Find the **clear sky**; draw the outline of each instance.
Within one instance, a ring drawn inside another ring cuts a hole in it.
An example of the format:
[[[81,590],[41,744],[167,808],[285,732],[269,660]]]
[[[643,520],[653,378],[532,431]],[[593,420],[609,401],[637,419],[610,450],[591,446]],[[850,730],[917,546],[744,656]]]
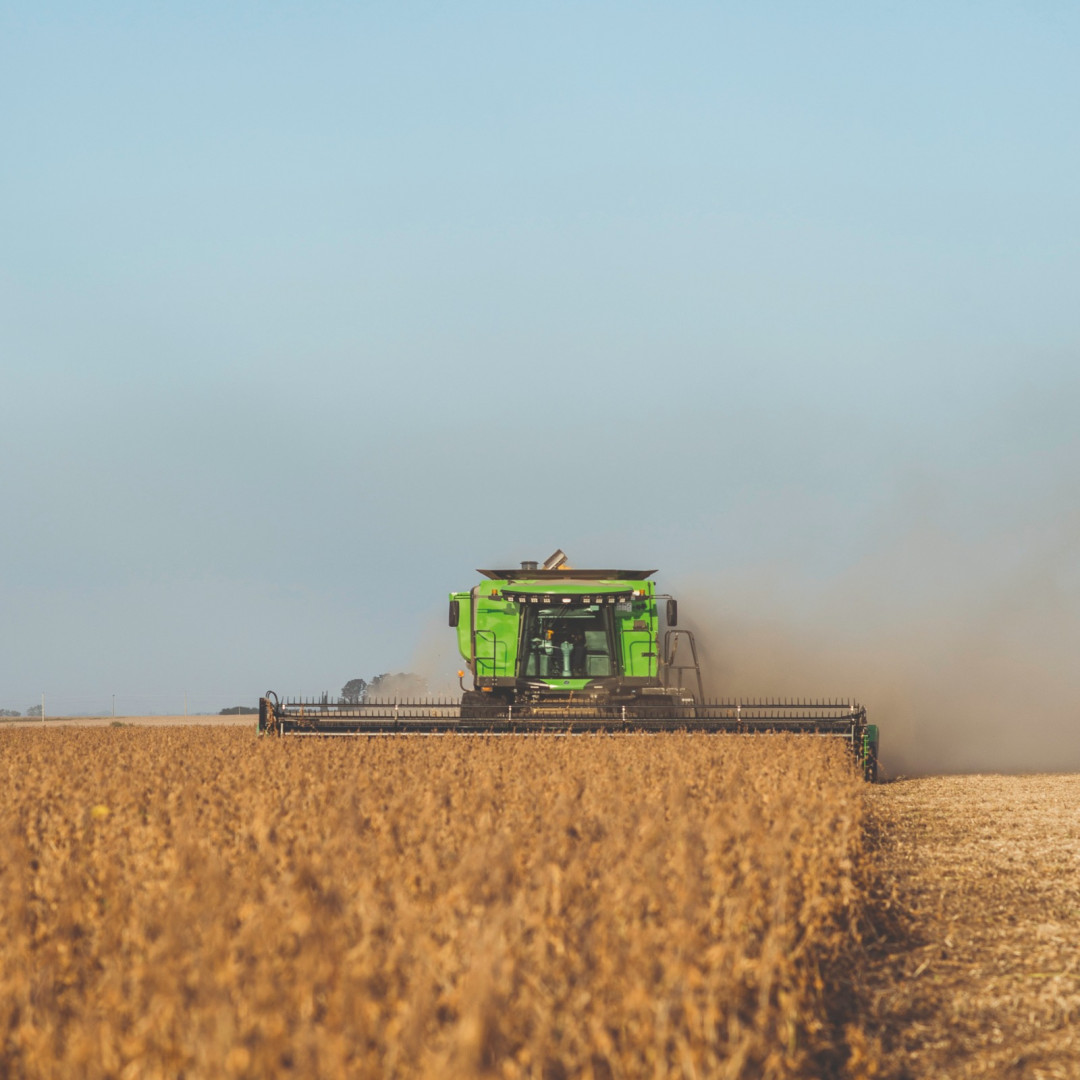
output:
[[[860,588],[868,628],[899,608],[914,620],[952,618],[926,583],[964,578],[976,593],[1062,549],[1061,604],[1076,614],[1079,218],[1080,12],[1067,3],[457,4],[28,4],[0,6],[0,707],[26,708],[44,689],[63,701],[193,693],[215,706],[265,690],[311,693],[387,669],[457,666],[440,629],[447,591],[471,586],[474,568],[567,550],[576,564],[658,565],[689,611],[708,590],[757,604],[752,582],[787,582],[805,610],[887,552],[908,552]]]

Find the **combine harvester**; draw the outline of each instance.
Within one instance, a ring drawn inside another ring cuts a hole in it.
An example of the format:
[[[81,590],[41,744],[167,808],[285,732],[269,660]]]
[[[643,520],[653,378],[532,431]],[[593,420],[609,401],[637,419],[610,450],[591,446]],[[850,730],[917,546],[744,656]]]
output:
[[[558,551],[542,564],[523,562],[520,569],[480,570],[486,579],[468,592],[450,594],[449,619],[473,687],[464,686],[465,670],[458,672],[463,691],[459,702],[413,701],[332,703],[327,700],[281,701],[272,691],[260,700],[259,733],[292,734],[566,734],[685,731],[744,734],[790,732],[841,738],[848,741],[867,781],[877,779],[878,732],[861,705],[848,701],[756,700],[705,700],[695,640],[691,631],[678,628],[677,600],[656,591],[651,570],[575,570],[567,566],[565,553]]]

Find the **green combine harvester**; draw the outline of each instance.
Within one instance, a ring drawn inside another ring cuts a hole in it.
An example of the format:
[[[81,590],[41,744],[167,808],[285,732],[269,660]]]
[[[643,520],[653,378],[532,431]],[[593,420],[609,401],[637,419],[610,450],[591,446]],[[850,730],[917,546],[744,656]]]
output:
[[[878,735],[861,705],[850,701],[753,700],[705,700],[695,638],[689,630],[679,628],[677,600],[656,590],[652,570],[570,569],[561,550],[542,563],[523,562],[520,568],[480,570],[485,579],[467,592],[450,594],[449,625],[455,629],[464,667],[458,674],[462,689],[460,700],[330,702],[325,694],[321,699],[281,701],[272,691],[260,700],[259,733],[294,734],[566,734],[687,731],[741,734],[792,732],[847,739],[867,780],[876,780]]]

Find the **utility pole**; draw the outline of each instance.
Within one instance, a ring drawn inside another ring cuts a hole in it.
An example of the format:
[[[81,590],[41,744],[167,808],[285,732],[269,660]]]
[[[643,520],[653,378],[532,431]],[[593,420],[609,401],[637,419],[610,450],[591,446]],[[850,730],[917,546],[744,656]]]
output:
[[[112,717],[114,720],[116,715],[115,710],[115,691],[112,695]]]
[[[188,699],[187,690],[184,693],[184,715],[186,719],[188,715]]]
[[[45,713],[45,692],[43,689],[42,693],[41,704],[41,708],[43,726],[46,718]]]

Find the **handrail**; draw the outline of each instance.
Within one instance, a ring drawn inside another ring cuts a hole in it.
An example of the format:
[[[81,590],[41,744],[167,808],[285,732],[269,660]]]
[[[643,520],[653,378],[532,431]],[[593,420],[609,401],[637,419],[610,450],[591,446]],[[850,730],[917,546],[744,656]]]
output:
[[[671,671],[679,672],[692,670],[695,672],[698,692],[696,700],[700,703],[704,701],[703,687],[695,639],[692,631],[681,629],[670,629],[665,630],[663,652],[664,685],[671,686],[666,677],[666,672]],[[674,664],[680,637],[687,637],[691,652],[692,664],[682,665]]]
[[[490,657],[481,656],[474,644],[476,671],[476,677],[481,677],[480,664],[491,664],[490,677],[496,677],[496,670],[499,665],[498,654],[499,645],[502,645],[505,658],[508,653],[508,648],[506,644],[501,642],[493,630],[485,629],[475,629],[474,634],[474,640],[482,635],[490,636],[492,643],[492,653]]]

